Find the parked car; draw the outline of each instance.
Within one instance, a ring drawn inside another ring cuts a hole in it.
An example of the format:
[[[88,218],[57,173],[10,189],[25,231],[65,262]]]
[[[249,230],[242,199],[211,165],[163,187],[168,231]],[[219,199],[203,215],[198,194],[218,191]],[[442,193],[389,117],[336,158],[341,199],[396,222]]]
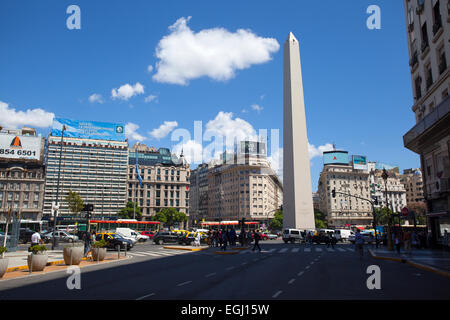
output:
[[[58,231],[50,232],[44,235],[46,239],[50,239],[50,241],[53,237],[54,236],[60,240],[61,241],[71,242],[75,242],[79,240],[79,237],[75,235],[72,235],[64,231],[56,230]],[[42,236],[41,238],[45,243],[45,241]]]
[[[268,238],[269,240],[273,240],[278,239],[278,235],[269,233],[264,233]]]
[[[301,234],[301,231],[297,229],[284,229],[282,235],[283,241],[286,243],[290,242],[293,243],[296,241],[300,242],[304,239],[303,238]]]
[[[162,231],[155,233],[155,234],[153,238],[153,242],[158,245],[164,243],[177,243],[180,241],[179,236],[180,238],[180,233],[169,231]]]
[[[312,238],[312,242],[317,244],[326,243],[328,242],[328,236],[325,232],[321,231],[323,232],[318,232],[313,235]]]
[[[35,233],[36,232],[28,228],[20,228],[19,231],[19,242],[25,244],[29,242],[31,242],[31,237],[33,233]]]
[[[149,239],[149,237],[142,235],[138,233],[134,230],[129,228],[116,228],[116,233],[117,233],[121,235],[125,238],[135,242],[140,242],[145,241]]]
[[[374,237],[372,232],[366,232],[362,231],[361,234],[364,240],[364,243],[367,244],[375,243],[375,237]],[[351,234],[348,239],[350,243],[351,242],[353,245],[355,242],[355,234]],[[372,238],[371,236],[372,234]]]
[[[140,234],[146,236],[150,237],[149,238],[149,239],[153,239],[155,233],[151,231],[141,231]]]
[[[96,236],[95,241],[104,240],[107,242],[107,248],[118,250],[120,246],[120,250],[127,248],[127,250],[129,250],[134,246],[133,242],[124,238],[118,234],[114,233],[97,233]]]

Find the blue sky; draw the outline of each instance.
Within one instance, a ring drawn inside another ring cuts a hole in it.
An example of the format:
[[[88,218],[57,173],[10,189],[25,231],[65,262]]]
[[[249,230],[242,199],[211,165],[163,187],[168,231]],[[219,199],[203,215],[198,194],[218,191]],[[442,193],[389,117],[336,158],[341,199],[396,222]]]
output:
[[[131,144],[138,140],[150,146],[176,148],[171,136],[174,129],[187,129],[194,136],[194,121],[203,121],[203,133],[208,128],[216,134],[228,130],[245,133],[266,129],[279,129],[282,146],[283,97],[283,45],[290,31],[298,38],[300,47],[309,142],[312,146],[311,170],[313,190],[317,189],[318,177],[323,166],[320,151],[333,143],[352,154],[366,155],[370,161],[379,161],[397,165],[402,169],[421,166],[417,155],[403,147],[402,137],[415,123],[413,112],[405,20],[402,1],[199,1],[5,1],[0,2],[0,126],[36,125],[39,120],[39,132],[48,135],[51,116],[127,124]],[[366,27],[367,7],[374,4],[381,8],[381,30],[370,30]],[[81,30],[69,30],[66,25],[68,5],[77,4],[81,10]],[[185,148],[194,152],[198,146],[186,144]],[[189,50],[179,46],[184,43],[189,43]],[[201,50],[205,44],[213,44],[206,50]]]

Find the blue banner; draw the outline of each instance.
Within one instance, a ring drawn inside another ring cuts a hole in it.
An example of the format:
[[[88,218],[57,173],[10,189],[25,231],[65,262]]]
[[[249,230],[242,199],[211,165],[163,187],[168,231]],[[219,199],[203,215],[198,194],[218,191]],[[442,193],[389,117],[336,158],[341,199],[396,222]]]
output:
[[[125,130],[124,125],[120,124],[89,121],[69,120],[71,119],[54,118],[51,133],[52,136],[61,136],[63,126],[65,126],[64,136],[68,137],[90,139],[104,140],[125,141]]]

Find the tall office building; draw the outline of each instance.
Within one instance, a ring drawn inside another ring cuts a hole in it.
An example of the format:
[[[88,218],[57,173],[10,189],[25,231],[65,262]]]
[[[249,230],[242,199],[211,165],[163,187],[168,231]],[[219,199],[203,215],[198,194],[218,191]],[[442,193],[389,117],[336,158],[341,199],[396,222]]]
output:
[[[186,163],[182,154],[178,157],[171,154],[169,149],[165,148],[156,149],[152,147],[148,147],[144,144],[135,144],[129,152],[127,183],[127,200],[133,202],[137,199],[137,204],[141,207],[143,220],[148,220],[163,208],[168,208],[173,207],[178,211],[184,213],[189,216],[190,172],[189,164]],[[136,170],[136,158],[137,158],[139,173],[142,180],[142,187],[139,182]]]
[[[419,203],[425,201],[424,197],[423,182],[422,173],[419,167],[415,169],[408,169],[404,170],[402,175],[400,177],[401,181],[405,188],[406,192],[406,199],[407,205],[414,203]]]
[[[58,203],[60,207],[58,220],[63,220],[67,223],[74,222],[77,217],[82,219],[83,215],[76,215],[70,211],[65,198],[70,190],[78,193],[86,204],[94,204],[93,217],[99,219],[116,218],[117,214],[126,204],[126,187],[128,156],[128,143],[125,138],[123,125],[118,124],[62,119],[54,119],[53,127],[47,142],[47,159],[45,187],[45,197],[43,213],[46,219],[52,219],[54,213],[52,204],[56,201],[58,193]]]
[[[189,200],[191,225],[197,224],[202,221],[207,219],[208,213],[208,173],[209,165],[205,163],[202,163],[195,169],[191,171],[190,186],[190,196]]]
[[[420,159],[424,186],[424,193],[428,209],[428,225],[431,230],[433,243],[439,242],[442,238],[445,229],[450,229],[450,164],[449,160],[450,144],[450,100],[449,96],[450,84],[450,70],[449,66],[450,56],[450,3],[446,0],[404,0],[412,87],[414,100],[412,110],[415,115],[416,125],[407,132],[403,137],[405,147],[420,155]]]
[[[378,203],[374,208],[384,208],[386,206],[394,212],[400,213],[403,208],[407,206],[406,190],[404,185],[401,180],[401,176],[398,172],[398,168],[387,170],[389,175],[386,181],[382,178],[383,169],[382,171],[381,167],[374,162],[369,162],[368,165],[370,190],[372,199],[377,199]],[[387,199],[387,205],[386,202],[386,197]]]
[[[260,142],[242,141],[239,146],[236,153],[225,157],[223,163],[209,168],[208,179],[208,220],[240,220],[244,217],[247,221],[252,220],[261,222],[267,224],[269,220],[273,218],[276,210],[283,204],[283,187],[280,180],[274,171],[270,166],[267,160],[265,143]]]
[[[0,221],[6,221],[9,212],[18,211],[21,219],[36,220],[40,220],[42,216],[42,211],[44,199],[44,187],[45,167],[43,162],[44,158],[44,150],[45,138],[36,135],[35,129],[25,127],[21,129],[2,129],[0,126]]]
[[[370,202],[349,196],[351,195],[366,199],[370,199],[369,181],[369,174],[367,169],[363,170],[357,169],[349,162],[348,153],[345,151],[324,152],[324,167],[320,175],[318,186],[319,200],[319,210],[325,214],[329,227],[367,226],[372,224],[373,218],[372,208]],[[332,195],[333,188],[336,192],[335,198]]]

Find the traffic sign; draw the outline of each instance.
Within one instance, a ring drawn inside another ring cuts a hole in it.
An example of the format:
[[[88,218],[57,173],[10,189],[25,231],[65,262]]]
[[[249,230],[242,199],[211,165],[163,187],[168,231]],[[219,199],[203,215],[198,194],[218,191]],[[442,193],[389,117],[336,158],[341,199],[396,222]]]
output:
[[[407,217],[409,215],[409,211],[407,207],[404,207],[401,211],[402,215],[405,217]]]

